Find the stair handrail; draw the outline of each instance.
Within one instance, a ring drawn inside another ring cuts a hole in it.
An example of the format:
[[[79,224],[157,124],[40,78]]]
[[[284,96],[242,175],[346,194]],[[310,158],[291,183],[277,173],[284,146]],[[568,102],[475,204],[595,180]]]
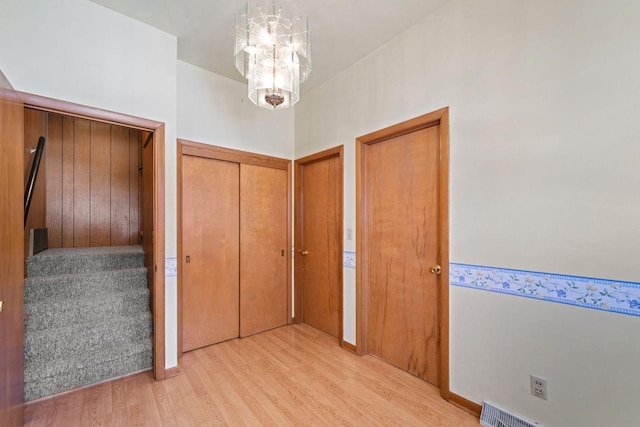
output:
[[[31,167],[30,172],[25,189],[24,200],[24,225],[26,226],[29,210],[33,195],[35,184],[37,177],[40,163],[41,159],[44,149],[45,141],[45,137],[41,136],[38,141],[37,147],[35,152],[35,156]]]

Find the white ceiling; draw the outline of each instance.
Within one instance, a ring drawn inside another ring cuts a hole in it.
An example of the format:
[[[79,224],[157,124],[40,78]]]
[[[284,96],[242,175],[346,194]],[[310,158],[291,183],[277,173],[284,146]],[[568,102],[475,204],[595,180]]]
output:
[[[312,40],[312,72],[308,80],[300,88],[305,92],[321,84],[396,36],[440,7],[448,0],[290,0],[308,15]],[[235,68],[233,60],[235,11],[243,4],[245,0],[90,0],[99,4],[176,36],[178,40],[178,59],[241,82],[245,81]]]

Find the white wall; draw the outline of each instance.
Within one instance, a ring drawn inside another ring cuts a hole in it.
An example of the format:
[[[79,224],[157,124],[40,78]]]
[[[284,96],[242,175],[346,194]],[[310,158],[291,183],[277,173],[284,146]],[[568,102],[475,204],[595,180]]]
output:
[[[165,123],[166,151],[166,257],[176,256],[175,176],[176,104],[176,74],[177,42],[175,37],[85,0],[3,0],[0,4],[0,67],[16,90],[132,115]],[[166,367],[176,366],[176,278],[166,278]]]
[[[445,106],[451,107],[450,241],[452,262],[515,268],[639,282],[638,243],[640,239],[640,145],[636,139],[640,132],[640,57],[638,53],[640,2],[591,0],[453,0],[425,20],[320,87],[303,96],[296,108],[296,158],[336,145],[345,144],[345,228],[355,228],[355,138]],[[487,399],[548,426],[629,426],[638,424],[637,402],[640,395],[638,368],[640,318],[452,286],[451,291],[451,391],[477,402]],[[345,269],[345,340],[355,342],[354,270]],[[548,379],[549,401],[529,396],[529,373]],[[354,242],[345,240],[345,250],[355,250]]]
[[[221,76],[182,61],[178,61],[178,137],[182,139],[289,159],[293,159],[294,147],[294,108],[274,111],[256,107],[247,97],[247,85]]]
[[[151,27],[85,0],[65,0],[53,2],[45,0],[3,0],[0,6],[0,66],[14,87],[18,90],[142,117],[167,123],[167,140],[175,137],[176,83],[176,38]]]

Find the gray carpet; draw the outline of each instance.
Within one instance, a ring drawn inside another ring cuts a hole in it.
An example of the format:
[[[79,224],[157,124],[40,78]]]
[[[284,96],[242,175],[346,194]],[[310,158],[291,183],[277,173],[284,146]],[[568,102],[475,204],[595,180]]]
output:
[[[121,246],[69,249],[49,249],[27,259],[28,276],[25,282],[25,402],[150,368],[152,364],[152,319],[149,308],[149,292],[147,288],[147,273],[144,267],[144,255],[140,246]]]

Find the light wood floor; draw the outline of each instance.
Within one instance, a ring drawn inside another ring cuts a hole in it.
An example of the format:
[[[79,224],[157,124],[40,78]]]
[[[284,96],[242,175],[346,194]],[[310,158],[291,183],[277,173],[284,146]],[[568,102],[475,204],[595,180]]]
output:
[[[127,426],[168,426],[257,425],[280,426],[337,425],[376,426],[380,425],[469,427],[480,425],[477,418],[441,399],[437,388],[373,357],[359,357],[339,347],[335,339],[307,325],[296,325],[284,327],[244,339],[238,339],[186,353],[180,360],[180,375],[156,383],[148,371],[27,405],[25,415],[26,426],[83,426],[104,425]]]

